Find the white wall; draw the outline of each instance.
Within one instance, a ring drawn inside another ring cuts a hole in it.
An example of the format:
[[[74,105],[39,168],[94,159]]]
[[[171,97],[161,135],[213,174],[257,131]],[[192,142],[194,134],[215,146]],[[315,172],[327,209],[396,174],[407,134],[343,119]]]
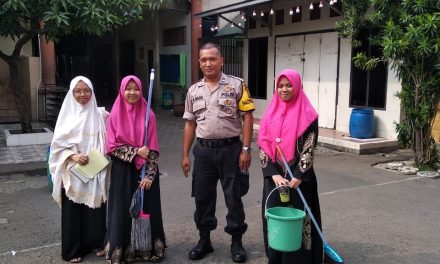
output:
[[[202,12],[205,11],[216,8],[232,4],[241,2],[244,0],[202,0]]]
[[[11,121],[18,121],[18,110],[17,110],[14,97],[9,88],[9,66],[2,60],[0,60],[0,121],[10,122]],[[31,103],[32,119],[36,121],[36,96],[39,77],[39,57],[32,57],[32,49],[31,40],[23,46],[21,54],[29,57],[29,73],[30,87],[29,87],[31,94]],[[0,50],[7,55],[11,55],[16,42],[9,38],[0,38]],[[27,81],[27,75],[26,77],[26,83]]]
[[[135,62],[135,74],[141,78],[144,87],[147,87],[149,80],[149,73],[147,73],[148,62],[147,51],[152,49],[154,53],[154,66],[159,74],[159,62],[155,59],[159,57],[156,53],[158,50],[160,54],[174,54],[185,53],[187,58],[186,63],[186,81],[188,86],[191,79],[191,65],[190,61],[191,57],[191,14],[185,12],[174,10],[165,10],[160,13],[158,17],[146,18],[142,21],[137,23],[133,23],[119,31],[121,41],[128,39],[132,39],[135,40],[136,57]],[[184,45],[165,47],[162,46],[162,30],[185,26],[185,35],[186,40]],[[162,89],[172,89],[175,94],[175,99],[180,99],[180,94],[177,87],[165,87],[161,85],[156,85],[155,92],[156,96],[160,97]],[[139,50],[142,46],[144,49],[144,60],[139,60]],[[157,73],[155,79],[155,84],[160,83],[160,79]],[[155,32],[157,27],[155,19],[158,19],[159,27],[157,28],[159,32]],[[159,48],[156,47],[156,38],[159,38]]]
[[[12,52],[15,46],[15,41],[10,38],[4,38],[0,37],[0,47],[1,51],[7,55],[11,55]],[[31,41],[28,41],[23,47],[21,53],[21,55],[26,56],[32,56],[32,45]]]
[[[160,54],[175,54],[186,53],[186,87],[189,87],[191,80],[191,15],[192,14],[170,10],[161,14],[159,22],[161,31],[160,38]],[[171,28],[180,27],[185,25],[185,45],[180,45],[174,46],[164,47],[162,43],[162,30]],[[183,102],[180,91],[179,92],[180,87],[167,85],[168,86],[162,86],[161,89],[165,89],[173,92],[175,102]]]
[[[247,37],[252,38],[268,36],[268,61],[267,84],[267,100],[254,99],[256,106],[255,118],[261,118],[273,94],[274,78],[276,73],[274,72],[275,64],[275,58],[274,54],[275,48],[275,36],[307,32],[334,29],[336,21],[340,20],[340,17],[329,18],[329,8],[326,4],[321,10],[321,19],[310,21],[308,5],[302,8],[302,22],[296,23],[291,23],[291,17],[289,14],[289,8],[285,5],[277,7],[277,1],[274,5],[274,10],[283,8],[285,17],[283,25],[277,26],[273,25],[272,30],[272,35],[269,37],[270,31],[268,27],[262,28],[258,21],[256,29],[249,30]],[[352,108],[349,107],[350,80],[351,64],[351,45],[349,40],[345,39],[341,39],[341,45],[339,77],[339,89],[337,110],[336,117],[336,130],[342,131],[348,134],[349,120]],[[398,122],[400,117],[400,101],[394,94],[401,89],[400,83],[393,72],[389,69],[388,76],[386,102],[386,106],[385,110],[375,110],[376,126],[376,137],[397,138],[394,122]],[[244,78],[248,81],[248,41],[246,38],[244,48]]]
[[[336,130],[343,131],[348,133],[349,129],[349,121],[351,110],[349,107],[350,85],[351,61],[351,42],[346,39],[341,39],[340,63],[339,78],[339,89],[337,110],[336,123]]]

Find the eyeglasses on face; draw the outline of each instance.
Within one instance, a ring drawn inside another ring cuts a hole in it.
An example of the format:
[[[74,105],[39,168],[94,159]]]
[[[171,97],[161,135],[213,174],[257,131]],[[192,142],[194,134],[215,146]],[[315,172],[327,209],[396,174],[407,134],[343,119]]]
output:
[[[85,89],[74,89],[73,92],[74,94],[79,95],[84,94],[88,95],[92,93],[91,89],[87,88]]]

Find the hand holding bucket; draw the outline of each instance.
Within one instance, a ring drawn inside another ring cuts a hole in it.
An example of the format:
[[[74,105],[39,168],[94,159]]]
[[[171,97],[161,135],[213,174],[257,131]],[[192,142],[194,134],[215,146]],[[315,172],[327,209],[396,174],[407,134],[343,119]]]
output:
[[[265,207],[265,215],[267,219],[267,228],[268,242],[269,246],[275,250],[285,252],[294,252],[301,248],[303,229],[303,221],[305,217],[305,212],[301,210],[289,207],[279,207],[267,208],[267,204],[272,193],[278,189],[289,187],[281,185],[272,190],[266,198]],[[283,199],[281,195],[279,199]]]

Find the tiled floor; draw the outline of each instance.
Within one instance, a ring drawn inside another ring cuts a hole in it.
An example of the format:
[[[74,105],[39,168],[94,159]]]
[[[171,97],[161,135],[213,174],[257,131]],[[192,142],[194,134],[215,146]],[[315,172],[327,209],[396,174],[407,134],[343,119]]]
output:
[[[22,127],[18,124],[0,124],[0,164],[8,164],[32,162],[44,161],[46,160],[48,144],[38,145],[15,146],[9,147],[6,146],[6,142],[5,135],[3,129],[19,129]],[[34,128],[48,127],[40,123],[32,124]]]
[[[398,146],[398,141],[394,139],[378,138],[362,139],[350,138],[349,133],[323,128],[319,128],[319,134],[318,143],[324,146],[338,150],[343,151],[350,152],[358,154],[363,154],[396,149]]]

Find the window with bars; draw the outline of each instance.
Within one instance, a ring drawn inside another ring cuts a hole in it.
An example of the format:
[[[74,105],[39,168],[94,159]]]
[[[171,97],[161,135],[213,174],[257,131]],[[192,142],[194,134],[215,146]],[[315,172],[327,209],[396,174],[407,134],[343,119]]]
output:
[[[387,79],[388,68],[386,63],[381,62],[372,70],[368,71],[357,68],[352,61],[351,70],[350,106],[351,107],[372,107],[378,109],[385,109],[386,103]],[[373,56],[378,57],[382,56],[382,52],[380,48],[370,43],[371,36],[373,36],[378,31],[370,29],[364,28],[359,31],[359,38],[361,42],[361,45],[352,49],[352,56],[354,56],[360,52],[364,52],[369,57]]]
[[[343,2],[339,1],[335,3],[334,3],[330,9],[330,17],[334,17],[341,16],[342,12],[342,3]],[[336,10],[338,11],[335,11]]]
[[[179,27],[167,29],[164,29],[163,32],[162,36],[163,38],[162,45],[165,47],[169,46],[184,45],[186,40],[185,37],[185,27],[183,26],[184,27]]]
[[[261,18],[261,22],[262,20],[261,26],[262,28],[267,27],[265,26],[269,24],[269,12],[264,12],[264,16],[262,17]]]
[[[292,17],[292,23],[297,23],[302,21],[302,6],[297,6],[296,8],[292,10],[293,14],[291,15]]]
[[[247,21],[248,21],[248,29],[256,29],[256,20],[254,19],[255,18],[249,17]]]
[[[275,13],[275,25],[283,25],[284,23],[284,10],[282,9],[278,10],[276,10]]]
[[[321,15],[321,8],[319,7],[319,3],[318,2],[310,4],[313,5],[313,9],[308,11],[310,11],[310,20],[316,20],[320,19]]]

